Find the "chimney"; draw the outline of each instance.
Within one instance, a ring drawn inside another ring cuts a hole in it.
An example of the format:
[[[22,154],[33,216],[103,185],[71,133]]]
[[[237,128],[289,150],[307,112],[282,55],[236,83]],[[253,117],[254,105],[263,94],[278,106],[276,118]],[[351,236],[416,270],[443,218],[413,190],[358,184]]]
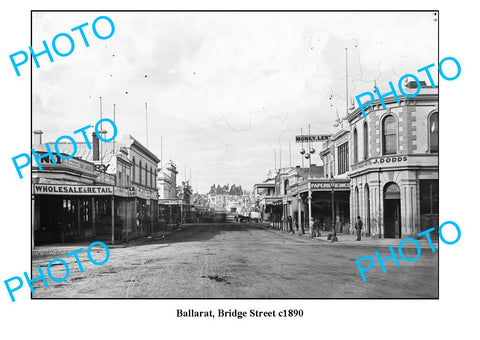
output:
[[[99,139],[94,131],[92,134],[93,153],[93,161],[98,161],[100,160],[99,155]]]
[[[42,144],[42,136],[43,132],[40,130],[34,130],[33,133],[34,135],[33,144],[36,145]]]
[[[407,88],[411,89],[415,89],[419,86],[418,85],[416,81],[406,81],[405,86]],[[427,85],[425,81],[420,81],[420,85],[423,89]]]

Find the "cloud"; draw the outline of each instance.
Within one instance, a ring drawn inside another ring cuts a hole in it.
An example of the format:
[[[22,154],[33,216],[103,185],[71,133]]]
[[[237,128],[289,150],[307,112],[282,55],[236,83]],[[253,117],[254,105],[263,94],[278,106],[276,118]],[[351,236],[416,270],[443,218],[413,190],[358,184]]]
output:
[[[114,21],[116,29],[114,36],[107,40],[99,40],[86,28],[91,47],[82,46],[79,37],[75,36],[76,48],[70,57],[56,58],[54,64],[42,59],[42,68],[33,70],[33,129],[43,129],[47,141],[99,120],[101,95],[103,103],[103,116],[113,117],[113,104],[116,104],[116,120],[121,134],[131,134],[146,145],[145,101],[148,105],[149,148],[160,157],[160,136],[163,136],[163,157],[177,163],[182,179],[184,166],[192,169],[192,177],[198,181],[201,191],[208,190],[212,183],[235,183],[247,188],[262,180],[273,165],[273,148],[282,149],[283,159],[288,160],[288,141],[292,139],[292,158],[296,164],[300,161],[297,144],[293,143],[294,136],[311,124],[312,133],[329,133],[337,110],[342,114],[345,110],[345,47],[349,48],[349,97],[371,89],[375,78],[380,88],[404,73],[413,72],[437,59],[437,28],[429,13],[397,12],[352,13],[312,12],[299,13],[265,12],[140,12],[134,13],[114,12],[106,14]],[[91,22],[102,13],[74,12],[35,13],[33,20],[33,42],[37,44],[84,22]],[[319,164],[319,155],[314,155],[315,161]]]

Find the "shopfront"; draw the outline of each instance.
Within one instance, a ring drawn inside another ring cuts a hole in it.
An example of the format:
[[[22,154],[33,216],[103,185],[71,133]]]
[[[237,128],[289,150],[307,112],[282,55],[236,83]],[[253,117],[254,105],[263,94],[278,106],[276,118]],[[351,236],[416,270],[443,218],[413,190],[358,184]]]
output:
[[[315,224],[321,230],[331,230],[333,221],[335,222],[335,226],[338,233],[348,233],[350,229],[350,183],[349,179],[308,179],[299,183],[299,209],[301,216],[298,223],[305,232],[310,232],[310,228]],[[298,210],[294,216],[298,219]],[[334,208],[332,212],[332,205]]]
[[[438,157],[434,155],[408,155],[409,156],[376,157],[353,166],[351,174],[352,190],[352,219],[357,216],[361,216],[364,224],[364,233],[375,237],[386,238],[403,238],[415,236],[420,232],[433,227],[438,229]],[[432,237],[436,237],[436,233],[432,233]]]
[[[158,199],[158,217],[161,224],[163,224],[165,231],[177,226],[181,223],[182,211],[182,199]]]
[[[89,185],[77,185],[70,183],[55,184],[33,183],[34,244],[73,242],[101,237],[105,235],[111,235],[111,218],[112,214],[113,186]]]

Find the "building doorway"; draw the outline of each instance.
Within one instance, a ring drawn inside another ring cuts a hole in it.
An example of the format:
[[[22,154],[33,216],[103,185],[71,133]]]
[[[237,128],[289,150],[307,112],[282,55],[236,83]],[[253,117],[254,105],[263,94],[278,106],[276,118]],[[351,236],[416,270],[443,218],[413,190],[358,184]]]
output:
[[[392,182],[386,185],[384,191],[384,238],[401,238],[401,221],[400,198],[400,189],[397,184]]]

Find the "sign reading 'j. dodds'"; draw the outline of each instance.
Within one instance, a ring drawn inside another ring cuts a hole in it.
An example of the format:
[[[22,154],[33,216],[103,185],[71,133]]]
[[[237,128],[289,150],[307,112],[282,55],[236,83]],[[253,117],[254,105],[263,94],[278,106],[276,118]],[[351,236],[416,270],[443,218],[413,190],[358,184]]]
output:
[[[331,136],[329,135],[296,135],[295,143],[299,143],[311,141],[309,142],[315,142],[326,141]]]

